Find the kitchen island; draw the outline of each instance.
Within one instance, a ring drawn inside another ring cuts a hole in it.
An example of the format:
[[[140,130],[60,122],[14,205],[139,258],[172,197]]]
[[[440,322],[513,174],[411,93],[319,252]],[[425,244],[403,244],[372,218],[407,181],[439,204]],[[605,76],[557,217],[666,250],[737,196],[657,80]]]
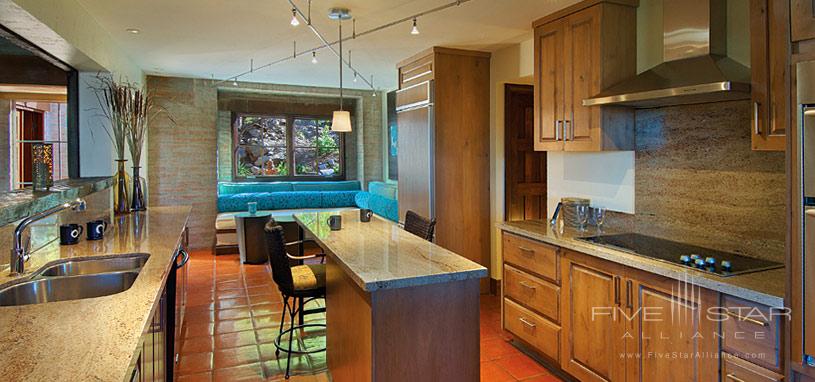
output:
[[[70,260],[117,257],[135,254],[149,255],[131,287],[122,292],[100,297],[25,305],[0,307],[0,381],[130,381],[141,355],[145,334],[152,326],[151,319],[160,308],[159,299],[173,269],[176,252],[183,239],[183,235],[191,209],[185,207],[151,207],[149,211],[115,217],[103,240],[95,241],[83,240],[73,246],[61,246],[54,241],[33,253],[26,265],[26,274],[10,276],[8,270],[0,270],[0,288],[29,279],[45,267]]]
[[[343,229],[331,232],[326,221],[332,212],[295,214],[296,221],[315,238],[327,254],[327,284],[326,309],[328,366],[334,381],[409,381],[428,380],[479,381],[479,279],[487,276],[487,268],[409,233],[393,223],[374,215],[368,223],[360,222],[358,210],[341,212]]]

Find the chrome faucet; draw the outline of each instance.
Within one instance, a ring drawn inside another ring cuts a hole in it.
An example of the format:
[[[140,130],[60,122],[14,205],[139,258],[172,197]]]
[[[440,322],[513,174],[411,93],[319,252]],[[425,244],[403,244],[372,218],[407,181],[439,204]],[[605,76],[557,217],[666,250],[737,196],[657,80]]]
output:
[[[10,259],[10,271],[12,275],[24,273],[25,267],[25,263],[30,257],[30,236],[24,243],[23,238],[23,234],[26,228],[35,222],[67,209],[71,209],[78,212],[86,210],[86,204],[85,200],[80,198],[40,212],[27,217],[20,222],[15,229],[14,234],[14,241]]]

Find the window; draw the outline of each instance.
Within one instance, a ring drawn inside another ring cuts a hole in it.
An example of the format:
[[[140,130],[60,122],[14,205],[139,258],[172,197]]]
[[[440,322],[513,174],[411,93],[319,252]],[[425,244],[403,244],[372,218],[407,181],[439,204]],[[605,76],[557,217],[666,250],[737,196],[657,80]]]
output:
[[[331,122],[329,117],[315,116],[277,116],[238,114],[234,124],[235,159],[234,172],[235,178],[280,180],[291,179],[338,179],[344,177],[343,144],[343,136],[330,130]]]

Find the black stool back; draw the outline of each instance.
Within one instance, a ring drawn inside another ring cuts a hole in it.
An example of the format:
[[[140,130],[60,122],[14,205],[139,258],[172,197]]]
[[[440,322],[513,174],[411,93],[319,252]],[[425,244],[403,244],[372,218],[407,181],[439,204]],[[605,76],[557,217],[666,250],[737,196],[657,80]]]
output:
[[[406,214],[404,226],[405,230],[426,240],[431,241],[433,240],[434,232],[436,221],[435,219],[430,220],[410,210],[408,210]]]

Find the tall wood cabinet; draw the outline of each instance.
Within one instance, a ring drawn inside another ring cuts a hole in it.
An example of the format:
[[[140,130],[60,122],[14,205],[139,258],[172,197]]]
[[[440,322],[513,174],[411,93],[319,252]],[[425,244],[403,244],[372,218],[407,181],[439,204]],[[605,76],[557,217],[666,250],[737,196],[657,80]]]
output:
[[[636,6],[639,1],[610,1],[588,0],[534,22],[535,151],[579,151],[634,150],[634,110],[626,107],[612,106],[583,106],[582,101],[595,95],[601,90],[636,74]]]
[[[398,160],[399,174],[398,185],[399,217],[402,221],[408,208],[426,216],[436,217],[435,243],[486,267],[490,267],[489,180],[487,174],[489,167],[489,103],[490,53],[484,52],[435,47],[398,63],[399,85],[396,95],[399,155]],[[482,279],[481,292],[489,291],[489,279]]]
[[[752,149],[759,151],[784,151],[786,147],[786,134],[791,121],[791,87],[789,3],[784,0],[750,0],[751,88],[752,113],[751,124]]]

